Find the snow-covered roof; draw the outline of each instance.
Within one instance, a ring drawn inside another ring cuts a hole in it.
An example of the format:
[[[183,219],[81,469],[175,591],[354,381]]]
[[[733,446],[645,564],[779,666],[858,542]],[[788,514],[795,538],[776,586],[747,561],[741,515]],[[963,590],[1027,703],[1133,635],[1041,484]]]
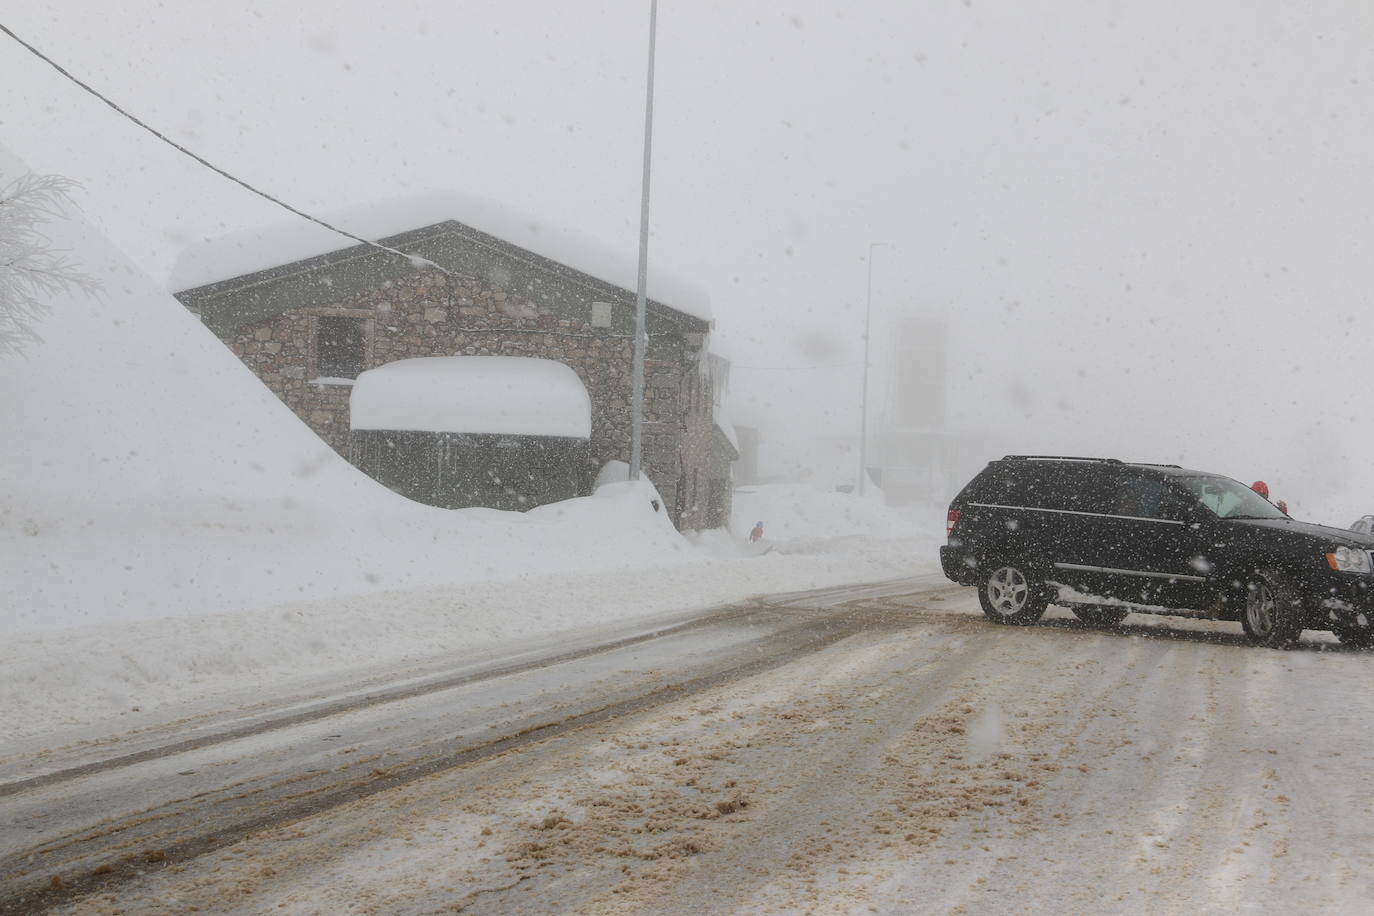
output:
[[[617,247],[479,196],[444,192],[433,192],[356,206],[323,214],[320,218],[365,239],[379,240],[452,220],[630,292],[637,290],[638,253],[633,239]],[[184,291],[352,247],[354,243],[333,232],[301,219],[210,239],[184,249],[172,269],[168,287],[173,291]],[[655,264],[651,251],[647,297],[691,316],[709,321],[712,317],[710,299],[704,288]]]
[[[356,430],[393,430],[589,438],[591,430],[591,400],[581,380],[570,366],[551,360],[522,357],[483,356],[417,357],[395,361],[361,373],[352,388],[350,403],[351,427]]]

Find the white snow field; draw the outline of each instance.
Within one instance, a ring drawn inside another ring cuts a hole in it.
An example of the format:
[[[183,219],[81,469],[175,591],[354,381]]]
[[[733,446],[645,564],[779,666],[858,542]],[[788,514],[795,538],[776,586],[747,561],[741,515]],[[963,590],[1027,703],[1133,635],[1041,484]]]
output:
[[[517,638],[737,600],[754,593],[898,576],[932,567],[937,530],[921,537],[913,524],[903,540],[841,540],[825,551],[805,537],[803,555],[789,555],[786,541],[765,556],[720,533],[700,550],[651,508],[651,484],[610,483],[591,496],[521,513],[441,510],[409,502],[371,481],[331,451],[176,301],[75,214],[44,227],[53,242],[102,284],[101,296],[62,296],[38,328],[44,342],[0,366],[0,669],[0,741],[68,727],[142,722],[164,705],[253,688],[270,694],[286,680],[378,666]],[[894,514],[881,506],[865,506],[878,519]]]

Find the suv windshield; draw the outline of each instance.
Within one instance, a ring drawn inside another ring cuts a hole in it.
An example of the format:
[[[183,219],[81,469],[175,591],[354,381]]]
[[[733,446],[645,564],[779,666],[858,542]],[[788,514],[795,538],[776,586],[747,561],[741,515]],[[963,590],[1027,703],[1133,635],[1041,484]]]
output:
[[[1288,517],[1267,500],[1242,483],[1223,477],[1186,477],[1177,479],[1201,504],[1219,518],[1267,518],[1280,519]]]

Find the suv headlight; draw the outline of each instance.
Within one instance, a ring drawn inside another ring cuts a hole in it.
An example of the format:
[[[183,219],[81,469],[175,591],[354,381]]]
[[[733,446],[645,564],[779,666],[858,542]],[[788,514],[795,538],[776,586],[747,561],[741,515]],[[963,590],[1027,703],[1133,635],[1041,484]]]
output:
[[[1338,571],[1365,574],[1370,574],[1374,569],[1369,552],[1363,550],[1346,547],[1339,547],[1334,552],[1330,552],[1325,555],[1328,563],[1331,568]]]

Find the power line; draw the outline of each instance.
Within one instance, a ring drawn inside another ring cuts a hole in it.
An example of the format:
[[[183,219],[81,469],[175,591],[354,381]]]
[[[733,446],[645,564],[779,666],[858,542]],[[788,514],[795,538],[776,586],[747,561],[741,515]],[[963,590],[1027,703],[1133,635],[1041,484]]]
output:
[[[257,195],[298,216],[349,239],[409,260],[416,267],[431,267],[451,277],[451,273],[440,265],[420,256],[410,254],[358,236],[301,210],[254,186],[219,167],[158,131],[68,71],[41,51],[20,37],[1,22],[0,30],[65,77],[124,117],[162,141],[204,166]]]

